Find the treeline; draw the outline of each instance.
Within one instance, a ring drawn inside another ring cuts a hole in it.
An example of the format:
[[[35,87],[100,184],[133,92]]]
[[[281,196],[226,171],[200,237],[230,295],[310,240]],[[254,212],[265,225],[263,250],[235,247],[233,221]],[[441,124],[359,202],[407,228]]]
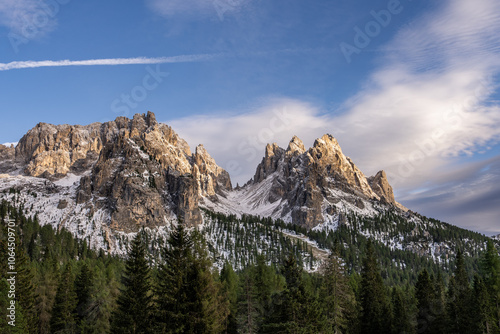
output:
[[[116,306],[124,264],[122,259],[105,255],[102,250],[98,252],[90,249],[85,241],[76,240],[66,229],[55,230],[49,225],[40,226],[37,217],[27,217],[22,206],[17,208],[2,200],[0,207],[0,280],[0,333],[109,333],[111,315]],[[6,217],[14,221],[16,238],[15,245],[15,296],[16,308],[15,327],[8,324],[7,308],[12,299],[9,296],[10,285],[7,280],[11,275],[6,273],[12,271],[7,267],[9,254],[7,238],[8,234]],[[73,328],[67,332],[66,327]]]
[[[0,206],[2,233],[0,240],[0,307],[6,311],[8,302],[6,223],[3,217],[9,216],[15,221],[18,238],[16,245],[16,327],[9,326],[4,316],[0,321],[0,333],[399,333],[500,333],[500,259],[493,243],[489,242],[476,267],[466,266],[467,257],[458,251],[448,279],[438,267],[433,273],[424,268],[417,273],[416,281],[390,285],[384,282],[384,273],[374,242],[368,240],[362,252],[360,270],[351,270],[352,265],[342,257],[340,243],[334,243],[332,254],[315,273],[304,272],[293,251],[279,263],[273,263],[263,252],[244,268],[235,271],[227,260],[220,271],[215,270],[205,239],[196,231],[188,232],[179,224],[160,248],[161,261],[151,267],[146,244],[147,234],[142,230],[131,243],[126,259],[119,259],[89,249],[84,242],[75,240],[67,230],[54,231],[50,226],[40,227],[36,218],[25,218],[22,208],[15,209],[4,202]]]
[[[337,248],[340,256],[345,260],[348,273],[360,272],[369,239],[373,240],[372,245],[382,269],[381,273],[384,283],[390,286],[397,285],[415,284],[419,273],[425,269],[430,274],[437,276],[439,272],[445,280],[449,280],[449,274],[454,266],[457,249],[461,249],[466,256],[465,265],[472,281],[474,271],[478,271],[479,256],[489,239],[483,235],[422,217],[423,225],[417,224],[411,220],[391,211],[383,212],[374,217],[365,217],[354,214],[342,215],[339,224],[335,230],[309,230],[301,226],[270,218],[246,215],[239,217],[204,210],[205,224],[202,231],[207,240],[211,254],[220,267],[221,261],[228,261],[234,268],[239,270],[254,262],[257,254],[265,252],[269,262],[280,265],[290,253],[294,253],[300,265],[309,271],[317,268],[318,260],[312,253],[311,246],[302,241],[294,242],[281,232],[285,231],[303,235],[316,242],[319,247],[325,249]],[[445,243],[439,245],[442,252],[440,258],[434,259],[420,251],[442,236],[447,238]],[[399,239],[400,247],[389,247],[391,239]],[[372,236],[378,236],[375,241]]]
[[[280,264],[293,252],[299,265],[310,271],[316,268],[319,261],[313,254],[312,247],[302,240],[297,238],[294,239],[284,235],[280,230],[275,227],[271,219],[245,215],[238,219],[235,215],[226,215],[203,210],[204,216],[204,224],[201,232],[206,240],[209,252],[219,268],[226,262],[230,263],[235,270],[243,269],[256,262],[259,254],[265,253],[269,263]]]
[[[380,267],[371,242],[368,243],[360,274],[347,275],[343,261],[335,250],[315,275],[305,272],[291,253],[280,267],[268,265],[264,256],[258,256],[257,262],[236,273],[227,262],[220,273],[214,272],[203,241],[197,233],[188,234],[180,224],[169,238],[163,251],[163,263],[154,271],[147,264],[145,247],[140,232],[132,243],[127,261],[117,308],[111,320],[111,333],[344,333],[499,333],[499,306],[500,260],[496,249],[491,241],[482,257],[480,273],[476,273],[473,283],[469,281],[462,253],[458,251],[454,270],[449,282],[445,282],[440,274],[436,278],[423,269],[415,285],[397,286],[390,288],[383,283]]]

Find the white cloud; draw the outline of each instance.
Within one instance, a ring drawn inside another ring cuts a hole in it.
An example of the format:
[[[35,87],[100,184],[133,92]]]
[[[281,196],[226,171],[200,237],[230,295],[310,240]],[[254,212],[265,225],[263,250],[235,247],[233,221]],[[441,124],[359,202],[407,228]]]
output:
[[[57,23],[56,16],[59,11],[60,4],[69,2],[65,0],[55,1],[48,3],[41,0],[2,0],[0,3],[0,24],[9,28],[11,32],[27,39],[32,39],[40,37],[53,30]]]
[[[371,75],[363,90],[344,104],[345,114],[335,120],[346,130],[339,129],[335,132],[345,143],[345,150],[353,152],[360,164],[370,171],[382,167],[388,170],[400,187],[412,187],[437,177],[436,170],[448,164],[450,157],[473,154],[500,137],[500,106],[487,104],[497,87],[492,78],[500,70],[500,37],[497,32],[500,28],[500,2],[493,0],[482,0],[472,3],[466,0],[454,0],[447,2],[435,12],[429,14],[400,31],[392,42],[388,43],[383,65]],[[359,143],[371,143],[360,147]]]
[[[257,107],[250,111],[242,114],[233,113],[205,116],[191,116],[181,119],[166,121],[183,138],[187,140],[193,150],[197,144],[203,144],[209,153],[214,157],[218,164],[229,172],[234,184],[238,183],[243,184],[253,176],[257,165],[261,160],[264,154],[265,144],[275,142],[286,148],[293,135],[300,136],[306,146],[311,145],[319,133],[327,133],[328,117],[320,115],[318,110],[311,105],[307,103],[289,99],[274,99],[266,105]]]
[[[200,17],[217,15],[222,21],[225,15],[233,14],[238,12],[245,6],[253,0],[146,0],[150,8],[161,15],[169,17],[176,15],[183,15]]]
[[[40,61],[16,61],[8,63],[0,63],[0,71],[4,71],[16,69],[47,67],[74,66],[90,66],[105,65],[109,66],[116,65],[154,64],[193,62],[210,60],[222,56],[219,54],[201,54],[199,55],[186,55],[167,57],[145,58],[147,57],[127,58],[92,59],[90,60],[62,60],[54,61],[50,60]]]
[[[385,168],[400,198],[415,199],[408,194],[426,186],[431,191],[445,178],[456,163],[462,161],[463,156],[477,155],[500,140],[500,108],[492,98],[498,83],[492,78],[500,72],[500,3],[496,0],[449,0],[432,13],[425,15],[400,31],[387,47],[380,67],[372,73],[359,93],[347,100],[337,114],[326,115],[312,105],[293,100],[274,101],[268,106],[248,113],[198,117],[196,122],[191,122],[192,118],[168,122],[191,142],[203,142],[210,153],[214,155],[238,182],[249,179],[263,155],[265,142],[276,142],[285,148],[291,136],[295,134],[304,139],[305,145],[310,147],[313,139],[327,132],[337,137],[345,153],[368,175]],[[273,134],[269,140],[253,141],[258,144],[249,156],[242,155],[249,138],[258,136],[268,125],[273,116],[272,110],[288,109],[293,120],[286,128]],[[461,194],[460,178],[454,178],[451,183],[458,186],[453,187],[454,200],[465,199]],[[491,211],[483,217],[486,221]],[[421,195],[430,196],[425,190]]]
[[[425,210],[426,215],[442,219],[472,230],[478,230],[489,235],[500,233],[500,227],[497,220],[500,215],[500,159],[500,155],[487,160],[454,167],[440,180],[433,183],[431,187],[413,194],[408,194],[402,199],[406,205],[415,210]]]

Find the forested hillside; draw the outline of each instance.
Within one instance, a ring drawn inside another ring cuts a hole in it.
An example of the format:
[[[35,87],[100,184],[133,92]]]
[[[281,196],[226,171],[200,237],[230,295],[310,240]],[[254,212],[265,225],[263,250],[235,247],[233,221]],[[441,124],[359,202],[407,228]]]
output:
[[[439,263],[409,250],[392,249],[379,239],[352,233],[352,228],[362,232],[368,222],[351,216],[334,231],[306,231],[279,221],[246,216],[241,219],[206,212],[207,221],[200,231],[186,229],[179,224],[165,241],[158,243],[157,257],[151,258],[147,231],[140,232],[131,243],[127,257],[122,259],[88,248],[85,241],[79,241],[63,229],[55,232],[50,225],[40,226],[36,218],[26,214],[23,207],[16,208],[3,201],[0,207],[2,230],[0,245],[1,277],[1,309],[7,310],[10,273],[6,265],[9,258],[7,216],[15,222],[16,290],[16,327],[11,327],[3,316],[0,325],[1,333],[326,333],[499,333],[500,262],[497,249],[491,240],[483,250],[473,253],[457,249],[452,260]],[[284,235],[304,232],[319,245],[331,247],[331,254],[321,263],[313,257],[312,242],[295,242]],[[382,216],[374,232],[387,230]],[[480,235],[470,234],[479,243],[483,242]]]

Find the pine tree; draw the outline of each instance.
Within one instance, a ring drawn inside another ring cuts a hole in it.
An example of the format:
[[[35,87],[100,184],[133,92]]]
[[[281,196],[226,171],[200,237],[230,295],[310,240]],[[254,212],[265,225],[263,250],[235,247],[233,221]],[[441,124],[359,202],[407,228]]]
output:
[[[238,311],[237,320],[239,331],[240,333],[247,334],[257,333],[260,324],[259,321],[259,306],[256,288],[254,281],[254,277],[249,269],[243,273],[243,277],[240,279],[241,285],[241,293],[239,296]]]
[[[263,327],[266,333],[323,333],[326,329],[326,321],[322,315],[320,305],[316,297],[307,290],[302,275],[302,269],[298,265],[295,257],[292,252],[286,260],[282,269],[282,274],[285,278],[286,284],[285,288],[276,300],[274,313],[271,321]]]
[[[72,270],[70,264],[66,264],[66,265],[60,279],[52,311],[52,316],[50,322],[51,333],[75,333],[77,332],[75,316],[75,310],[77,301],[76,298],[76,294],[74,290],[74,283],[72,275]]]
[[[221,293],[221,287],[214,279],[210,269],[211,264],[206,251],[206,247],[199,236],[191,238],[181,223],[176,228],[170,235],[163,253],[164,263],[159,267],[157,294],[158,315],[157,319],[158,333],[216,333],[222,331],[229,311],[228,306]]]
[[[112,317],[112,324],[111,329],[112,333],[121,334],[125,334],[152,333],[152,314],[153,310],[151,284],[150,281],[150,270],[146,258],[146,250],[140,233],[137,234],[132,243],[129,251],[124,274],[122,277],[122,283],[123,287],[120,291],[117,303],[118,307]]]
[[[466,334],[472,331],[470,327],[472,322],[471,315],[471,303],[472,299],[470,286],[467,273],[465,267],[464,259],[461,251],[459,250],[456,256],[454,275],[450,280],[447,299],[448,329],[450,333]]]
[[[411,322],[410,312],[410,308],[406,300],[402,291],[398,287],[393,287],[392,292],[392,305],[393,315],[392,332],[395,334],[400,334],[402,333],[409,334],[414,332],[412,323]]]
[[[86,329],[88,331],[90,326],[88,317],[90,311],[91,295],[93,287],[93,274],[86,263],[84,263],[81,268],[79,273],[75,280],[75,290],[77,298],[77,303],[76,307],[77,319],[78,326],[82,329]]]
[[[427,333],[425,334],[433,333],[432,327],[435,321],[438,321],[435,316],[433,312],[433,306],[435,298],[436,298],[434,289],[434,285],[426,269],[425,269],[419,274],[417,282],[415,286],[415,295],[417,300],[418,314],[417,312],[418,332],[421,333]]]
[[[385,334],[390,327],[390,318],[391,312],[380,272],[380,269],[376,259],[372,243],[369,241],[367,245],[366,256],[363,262],[362,277],[360,290],[361,306],[360,328],[363,333],[381,334]]]
[[[20,240],[16,240],[16,269],[17,273],[16,282],[16,299],[23,311],[23,317],[27,325],[27,333],[38,333],[38,315],[36,309],[36,301],[37,297],[34,282],[34,276],[29,259]]]
[[[347,333],[350,321],[353,317],[355,313],[355,299],[354,294],[349,284],[349,280],[346,275],[344,266],[337,252],[334,251],[324,263],[320,269],[324,282],[321,289],[322,302],[324,307],[329,328],[334,333]]]
[[[238,277],[231,266],[226,260],[220,274],[220,279],[222,283],[223,291],[229,303],[229,314],[227,319],[226,328],[226,333],[237,333],[237,322],[238,300],[238,290],[239,284]]]
[[[472,334],[492,333],[494,332],[491,327],[491,323],[489,323],[489,299],[488,292],[486,286],[481,278],[476,274],[474,278],[473,295],[472,320],[471,329],[474,331],[470,333]]]
[[[500,332],[500,259],[498,253],[498,251],[491,240],[488,241],[486,251],[482,257],[481,262],[480,271],[489,296],[487,305],[488,311],[487,323],[486,324],[488,333]]]

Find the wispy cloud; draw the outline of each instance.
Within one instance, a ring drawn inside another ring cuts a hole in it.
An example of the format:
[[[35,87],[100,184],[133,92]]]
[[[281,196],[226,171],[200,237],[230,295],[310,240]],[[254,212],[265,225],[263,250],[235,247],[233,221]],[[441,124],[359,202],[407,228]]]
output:
[[[234,184],[238,183],[243,184],[253,176],[257,165],[262,158],[266,143],[275,142],[282,146],[286,147],[294,134],[303,140],[305,145],[311,145],[318,134],[326,133],[328,129],[329,117],[320,115],[319,110],[309,103],[291,99],[273,98],[263,105],[253,107],[245,113],[230,112],[219,114],[192,116],[174,120],[169,120],[165,122],[171,126],[193,147],[199,144],[203,144],[220,166],[226,169],[230,174]]]
[[[40,37],[53,30],[57,23],[55,16],[59,8],[59,4],[54,0],[51,5],[41,0],[2,0],[0,3],[0,24],[11,29],[11,32],[15,33],[29,39]]]
[[[410,208],[425,208],[426,215],[445,220],[472,230],[479,230],[486,234],[491,235],[500,233],[500,226],[497,221],[500,214],[500,177],[500,157],[497,156],[488,160],[457,167],[441,180],[433,183],[431,187],[414,194],[407,194],[403,199]]]
[[[211,16],[218,15],[221,20],[224,15],[238,12],[246,5],[253,1],[251,0],[167,0],[146,0],[148,5],[156,12],[164,16],[170,17],[175,15],[202,16]]]
[[[207,61],[222,56],[221,54],[199,54],[197,55],[184,55],[168,57],[161,57],[149,58],[145,57],[129,58],[114,58],[102,59],[80,60],[59,60],[55,61],[51,60],[37,61],[16,61],[8,63],[0,63],[0,71],[4,71],[16,69],[47,67],[76,66],[102,66],[125,65],[148,64],[177,63]]]
[[[418,202],[411,194],[418,188],[428,188],[420,195],[434,200],[434,207],[438,209],[441,198],[443,207],[451,205],[450,198],[459,204],[469,201],[463,190],[472,184],[462,180],[475,180],[473,170],[468,174],[463,170],[462,176],[450,179],[449,173],[468,156],[478,156],[500,140],[500,106],[492,99],[498,88],[494,76],[500,72],[500,3],[496,0],[449,0],[438,5],[433,12],[419,18],[401,30],[387,45],[379,66],[368,78],[359,93],[347,100],[335,114],[325,115],[324,111],[299,101],[274,101],[267,106],[244,114],[221,115],[200,118],[200,123],[173,122],[175,128],[193,142],[205,142],[216,157],[226,163],[225,168],[236,166],[229,172],[235,174],[239,182],[253,175],[256,164],[264,153],[263,142],[257,156],[239,154],[239,152],[254,152],[246,146],[253,139],[254,146],[258,147],[258,134],[268,134],[269,142],[275,141],[284,147],[293,133],[303,138],[307,147],[313,139],[328,131],[338,138],[345,154],[351,157],[368,176],[380,169],[385,169],[400,198],[407,200],[424,214],[436,214],[443,219],[456,219],[457,215],[450,215],[451,210],[434,211],[429,201]],[[272,110],[294,110],[291,114],[298,119],[279,132],[269,133],[269,121],[273,115]],[[492,206],[477,213],[475,227],[469,224],[468,228],[491,232],[492,219],[498,211]],[[447,198],[439,196],[438,186],[445,179],[449,180]],[[500,184],[494,183],[488,194],[500,193]],[[489,171],[481,174],[481,180],[488,180]],[[464,219],[455,221],[465,227]]]
[[[442,4],[436,11],[421,18],[399,32],[393,41],[389,43],[380,68],[373,73],[360,92],[345,103],[343,116],[336,118],[339,127],[335,131],[345,142],[346,149],[355,152],[364,168],[373,170],[375,164],[383,163],[400,187],[413,187],[437,177],[436,170],[450,164],[450,158],[474,154],[500,139],[500,107],[490,101],[497,88],[493,76],[500,71],[500,37],[497,33],[500,29],[500,2],[493,0],[482,0],[472,3],[466,0],[453,0]],[[372,143],[360,147],[359,142]]]

